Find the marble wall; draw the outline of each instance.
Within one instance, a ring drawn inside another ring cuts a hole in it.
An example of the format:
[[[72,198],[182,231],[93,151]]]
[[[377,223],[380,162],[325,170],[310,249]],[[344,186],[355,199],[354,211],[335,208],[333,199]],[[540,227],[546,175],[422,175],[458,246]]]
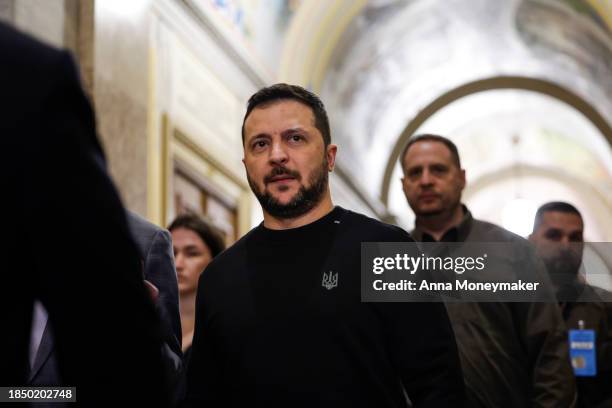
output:
[[[0,0],[0,16],[5,20],[13,24],[22,30],[44,41],[57,47],[64,47],[64,0],[33,0],[27,1],[5,0]]]
[[[149,42],[148,10],[151,1],[145,0],[131,0],[127,2],[119,0],[95,1],[95,9],[93,91],[98,123],[98,130],[108,159],[110,171],[128,208],[144,216],[147,216],[147,114],[149,94],[149,60],[148,56]]]

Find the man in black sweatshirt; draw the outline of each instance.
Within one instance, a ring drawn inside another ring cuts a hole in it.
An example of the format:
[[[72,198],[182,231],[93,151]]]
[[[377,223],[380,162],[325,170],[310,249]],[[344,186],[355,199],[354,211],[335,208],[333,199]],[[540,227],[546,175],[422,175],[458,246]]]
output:
[[[412,242],[410,236],[402,230],[333,205],[327,176],[334,168],[337,146],[331,144],[328,120],[323,104],[317,96],[297,86],[278,84],[259,91],[250,98],[242,129],[245,168],[250,186],[262,206],[264,221],[208,265],[199,282],[192,356],[188,372],[187,405],[207,407],[270,406],[299,407],[407,407],[409,398],[414,407],[463,407],[463,383],[454,336],[443,303],[364,303],[360,295],[360,242]]]

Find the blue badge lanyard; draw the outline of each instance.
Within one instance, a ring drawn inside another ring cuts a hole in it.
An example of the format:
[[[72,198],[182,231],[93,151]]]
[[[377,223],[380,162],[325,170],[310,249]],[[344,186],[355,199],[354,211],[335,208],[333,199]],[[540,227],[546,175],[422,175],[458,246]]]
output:
[[[594,330],[590,329],[585,329],[583,319],[578,321],[579,329],[575,329],[569,330],[568,336],[571,362],[576,376],[596,376],[597,372],[596,361],[596,334]]]

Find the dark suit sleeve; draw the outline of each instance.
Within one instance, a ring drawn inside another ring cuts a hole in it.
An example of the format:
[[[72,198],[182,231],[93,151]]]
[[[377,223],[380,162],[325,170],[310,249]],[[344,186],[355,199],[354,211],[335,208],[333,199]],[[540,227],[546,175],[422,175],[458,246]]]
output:
[[[160,290],[158,303],[159,309],[162,320],[168,327],[173,338],[166,340],[170,348],[179,356],[181,355],[181,339],[182,335],[180,322],[178,286],[171,238],[168,231],[163,229],[156,232],[153,238],[147,255],[146,253],[144,266],[146,279],[147,279]]]
[[[181,341],[182,336],[180,323],[178,286],[174,260],[171,236],[167,230],[156,228],[150,244],[148,252],[145,257],[144,266],[145,278],[159,289],[159,297],[157,303],[157,308],[161,321],[162,336],[164,344],[162,351],[165,368],[172,393],[177,400],[182,397],[179,383],[183,375],[183,361]]]
[[[128,406],[164,406],[167,399],[161,356],[161,341],[156,313],[142,281],[140,257],[128,231],[125,214],[117,193],[104,167],[103,156],[96,138],[93,112],[80,87],[75,66],[68,54],[57,52],[57,57],[46,71],[50,89],[32,120],[37,125],[29,136],[33,141],[30,152],[32,165],[26,168],[23,211],[28,242],[23,244],[32,250],[32,262],[37,275],[32,278],[37,294],[48,311],[50,321],[54,328],[59,367],[66,384],[77,387],[78,399],[81,403],[94,402],[101,406],[114,406],[119,401]]]

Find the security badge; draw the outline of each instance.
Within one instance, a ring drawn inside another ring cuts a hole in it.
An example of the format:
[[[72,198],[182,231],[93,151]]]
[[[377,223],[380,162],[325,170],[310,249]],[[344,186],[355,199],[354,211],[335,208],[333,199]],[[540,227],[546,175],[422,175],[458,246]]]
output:
[[[596,352],[595,345],[596,335],[594,330],[588,330],[584,329],[584,322],[579,320],[579,329],[569,330],[570,358],[576,376],[595,376],[597,371],[596,366]]]

